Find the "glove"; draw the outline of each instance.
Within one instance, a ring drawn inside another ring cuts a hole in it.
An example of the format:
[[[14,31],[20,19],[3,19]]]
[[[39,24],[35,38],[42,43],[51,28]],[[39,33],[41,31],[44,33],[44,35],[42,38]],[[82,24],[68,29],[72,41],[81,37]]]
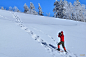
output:
[[[59,36],[61,36],[61,32],[60,31]]]

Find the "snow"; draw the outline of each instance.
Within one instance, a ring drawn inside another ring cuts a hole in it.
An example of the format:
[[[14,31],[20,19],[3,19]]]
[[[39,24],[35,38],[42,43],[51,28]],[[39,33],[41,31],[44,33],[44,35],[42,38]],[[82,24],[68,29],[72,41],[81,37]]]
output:
[[[43,41],[47,43],[47,44],[51,44],[57,47],[57,43],[58,43],[60,39],[57,37],[59,32],[62,31],[64,31],[65,39],[65,45],[68,52],[70,51],[70,52],[67,56],[69,57],[69,55],[73,57],[82,57],[79,55],[84,54],[86,55],[86,49],[85,51],[86,45],[85,46],[86,41],[85,41],[86,39],[85,34],[86,36],[86,23],[82,22],[78,22],[70,20],[55,18],[51,17],[47,17],[35,15],[20,13],[8,11],[2,10],[0,10],[0,57],[63,57],[63,56],[65,57],[65,55],[63,52],[62,54],[52,49],[49,48],[49,47],[42,45],[42,43]],[[51,51],[53,50],[53,52]],[[62,47],[61,48],[62,50]]]

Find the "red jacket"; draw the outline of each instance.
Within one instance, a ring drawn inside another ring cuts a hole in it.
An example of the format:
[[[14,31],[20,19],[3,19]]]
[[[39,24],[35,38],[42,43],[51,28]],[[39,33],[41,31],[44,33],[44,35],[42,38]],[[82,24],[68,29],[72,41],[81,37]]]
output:
[[[64,35],[62,33],[61,37],[59,34],[58,37],[60,37],[60,41],[64,42]]]

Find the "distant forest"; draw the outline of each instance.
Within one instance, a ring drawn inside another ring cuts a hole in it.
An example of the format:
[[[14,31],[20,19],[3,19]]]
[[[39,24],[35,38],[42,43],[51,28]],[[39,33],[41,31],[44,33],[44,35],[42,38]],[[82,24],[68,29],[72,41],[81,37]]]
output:
[[[81,4],[79,1],[79,0],[74,1],[73,5],[70,1],[69,3],[67,0],[62,1],[64,0],[57,1],[57,0],[54,2],[54,10],[52,7],[52,9],[54,13],[53,17],[62,19],[66,19],[78,21],[86,22],[86,5],[85,4]],[[44,11],[43,13],[40,3],[38,3],[38,7],[39,11],[37,12],[35,9],[35,7],[33,3],[31,2],[30,1],[30,6],[29,8],[27,4],[26,6],[26,2],[23,7],[24,8],[24,12],[22,13],[31,14],[43,16],[45,15],[43,15]],[[9,8],[9,11],[20,12],[21,12],[15,5],[12,9],[11,5]],[[6,10],[6,8],[2,7],[1,8],[2,10]],[[50,17],[50,13],[46,13],[48,17],[49,15]]]

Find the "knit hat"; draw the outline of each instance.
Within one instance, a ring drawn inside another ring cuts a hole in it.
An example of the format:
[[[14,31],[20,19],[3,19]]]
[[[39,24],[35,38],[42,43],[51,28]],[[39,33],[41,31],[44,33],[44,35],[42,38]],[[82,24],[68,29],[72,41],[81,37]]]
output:
[[[60,32],[63,34],[63,31]]]

